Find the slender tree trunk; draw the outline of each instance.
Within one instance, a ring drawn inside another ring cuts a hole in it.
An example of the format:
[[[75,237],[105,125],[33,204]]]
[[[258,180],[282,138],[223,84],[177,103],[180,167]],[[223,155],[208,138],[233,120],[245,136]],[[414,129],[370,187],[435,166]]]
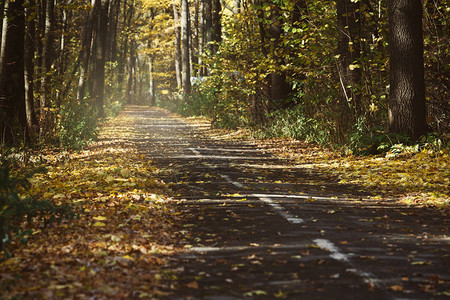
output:
[[[406,134],[415,140],[427,132],[424,74],[423,43],[422,21],[423,9],[421,0],[389,0],[389,9],[390,81],[389,116],[389,124],[391,132]]]
[[[105,78],[105,68],[107,45],[108,26],[108,22],[109,0],[95,0],[99,2],[99,15],[97,24],[96,37],[96,58],[94,71],[93,86],[93,91],[92,95],[95,103],[95,107],[98,117],[104,117],[104,100]]]
[[[212,54],[215,54],[218,50],[218,45],[222,39],[221,14],[222,7],[221,6],[220,0],[211,0],[212,7],[211,8],[212,27],[211,32],[211,41],[215,42],[211,45]]]
[[[191,54],[192,58],[192,62],[193,70],[192,69],[193,76],[198,76],[199,72],[198,66],[199,62],[199,57],[198,59],[199,51],[199,10],[200,0],[195,0],[194,3],[195,7],[194,12],[194,20],[192,40]]]
[[[212,1],[214,0],[202,0],[204,3],[204,47],[203,47],[205,51],[203,52],[207,52],[211,53],[213,52],[212,45],[208,43],[211,42],[213,36],[212,32],[213,28],[212,17]],[[205,69],[205,75],[207,75],[208,71],[208,70]]]
[[[49,110],[51,106],[50,96],[51,98],[51,67],[53,62],[54,56],[54,23],[55,19],[54,12],[54,8],[55,0],[46,0],[45,22],[44,38],[42,56],[42,69],[43,73],[41,79],[40,112],[40,135],[46,135],[50,129],[50,115]]]
[[[32,140],[37,132],[35,132],[38,127],[38,122],[34,106],[34,66],[35,44],[36,35],[35,24],[35,19],[34,15],[36,12],[36,2],[33,0],[27,0],[26,17],[25,47],[24,57],[25,61],[24,73],[25,77],[25,96],[26,112],[27,126],[30,131],[30,136]]]
[[[270,75],[271,88],[270,95],[270,104],[269,108],[272,110],[283,108],[286,106],[286,101],[291,91],[290,87],[286,80],[286,73],[277,66],[278,70]],[[274,58],[277,64],[282,64],[284,58],[277,54],[281,40],[283,31],[279,19],[280,15],[278,7],[272,12],[272,22],[270,26],[271,48],[271,54]]]
[[[5,3],[6,1],[4,0],[2,1],[0,1],[0,10],[1,14],[0,29],[0,41],[2,40],[3,30],[3,23],[5,8]]]
[[[25,97],[24,62],[24,45],[25,23],[24,0],[7,0],[5,3],[5,18],[3,19],[0,64],[0,144],[13,142],[13,138],[18,133],[13,131],[16,121],[19,121],[23,131],[19,133],[19,136],[24,136],[27,143],[29,140],[29,132],[27,128],[26,116]]]
[[[134,1],[132,0],[129,2],[126,0],[124,0],[124,4],[123,27],[124,25],[123,34],[123,50],[119,59],[118,64],[118,82],[120,87],[122,87],[122,84],[125,77],[125,69],[129,56],[129,51],[132,51],[132,49],[129,50],[129,34],[130,36],[129,30],[134,12]],[[127,90],[125,97],[128,99],[128,92]]]
[[[91,58],[91,49],[93,32],[94,22],[94,18],[96,18],[96,15],[94,3],[93,2],[93,7],[89,13],[86,16],[83,29],[82,38],[82,48],[80,53],[81,61],[80,66],[81,64],[77,95],[77,100],[79,101],[83,100],[85,96],[86,84],[86,79],[88,74],[90,58]]]
[[[205,76],[206,74],[206,68],[204,65],[202,55],[204,55],[206,47],[206,42],[205,21],[205,0],[199,0],[199,33],[198,31],[199,39],[199,51],[198,49],[199,55],[198,63],[199,67],[199,76]]]
[[[190,46],[189,43],[190,30],[189,21],[189,11],[188,0],[181,0],[181,31],[182,65],[182,86],[184,94],[190,94],[191,90],[190,74],[191,70],[189,55]]]
[[[151,56],[149,56],[149,95],[150,101],[149,101],[151,106],[155,106],[156,104],[156,98],[155,83],[153,73],[153,60]]]
[[[337,10],[338,42],[337,52],[338,56],[337,64],[341,94],[338,106],[340,110],[338,125],[342,137],[347,133],[351,125],[355,123],[357,118],[361,113],[360,97],[359,92],[361,80],[361,69],[359,65],[360,55],[360,2],[349,0],[336,0]]]
[[[135,94],[132,92],[134,91],[133,86],[133,78],[135,75],[135,69],[136,59],[134,50],[135,48],[134,42],[132,42],[130,46],[130,51],[128,62],[128,73],[127,88],[126,92],[127,96],[127,103],[130,104],[134,104],[135,102]]]
[[[181,29],[178,10],[175,0],[173,2],[173,9],[175,28],[175,38],[174,42],[175,50],[175,61],[174,59],[177,84],[177,89],[181,88],[182,84],[182,80],[181,69],[182,69],[181,62]]]

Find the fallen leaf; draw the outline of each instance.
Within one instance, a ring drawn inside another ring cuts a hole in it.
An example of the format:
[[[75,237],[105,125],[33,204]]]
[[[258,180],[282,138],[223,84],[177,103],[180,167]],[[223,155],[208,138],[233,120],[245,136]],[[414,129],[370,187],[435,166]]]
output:
[[[400,292],[404,290],[404,287],[400,285],[392,285],[388,288],[393,291]]]
[[[189,283],[188,283],[185,285],[189,288],[194,289],[198,289],[199,287],[199,286],[198,282],[194,281]]]

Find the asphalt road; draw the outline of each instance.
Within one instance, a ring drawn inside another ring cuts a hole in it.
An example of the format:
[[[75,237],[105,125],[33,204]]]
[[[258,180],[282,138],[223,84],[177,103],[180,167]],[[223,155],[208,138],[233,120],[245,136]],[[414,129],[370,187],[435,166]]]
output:
[[[171,258],[171,264],[166,266],[167,276],[161,279],[161,288],[169,293],[166,299],[388,299],[450,299],[450,247],[449,220],[440,212],[434,209],[399,206],[395,202],[370,200],[367,196],[372,191],[364,191],[359,187],[342,185],[319,173],[295,164],[290,160],[276,158],[266,153],[250,142],[208,137],[205,126],[185,123],[182,119],[152,108],[129,108],[126,113],[135,115],[136,126],[148,140],[141,143],[147,156],[162,171],[161,179],[170,184],[174,197],[180,200],[179,208],[184,220],[180,227],[187,250]]]

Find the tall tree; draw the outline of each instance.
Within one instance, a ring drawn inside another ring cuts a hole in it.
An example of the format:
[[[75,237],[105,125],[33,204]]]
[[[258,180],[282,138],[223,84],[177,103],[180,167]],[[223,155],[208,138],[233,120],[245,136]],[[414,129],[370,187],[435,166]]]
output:
[[[426,115],[423,48],[422,18],[423,14],[422,2],[419,0],[389,0],[390,72],[389,124],[391,132],[407,134],[414,140],[427,132]]]
[[[51,106],[50,97],[51,99],[51,69],[54,58],[54,42],[55,10],[55,0],[43,0],[45,3],[44,41],[42,47],[42,72],[41,79],[40,112],[40,131],[41,135],[45,134],[49,131],[50,125],[50,117],[49,110]]]
[[[175,35],[174,43],[175,49],[175,71],[177,86],[177,88],[181,88],[182,84],[182,80],[181,69],[182,69],[181,62],[181,30],[179,14],[177,5],[175,0],[173,2],[173,12],[175,28],[174,27]]]
[[[190,61],[190,47],[189,42],[190,32],[189,11],[188,0],[181,0],[181,41],[182,57],[181,55],[182,61],[182,88],[184,94],[189,94],[191,91],[191,84],[190,80],[191,74],[190,75],[191,70]]]
[[[350,124],[361,109],[360,105],[358,89],[361,81],[361,69],[359,64],[360,54],[360,2],[351,0],[336,0],[337,17],[338,39],[338,45],[337,49],[338,55],[337,63],[341,94],[339,101],[340,115],[339,121],[342,132],[347,131]]]
[[[89,64],[91,56],[91,52],[93,32],[95,22],[94,21],[97,17],[96,9],[99,8],[94,6],[96,0],[92,0],[92,9],[86,14],[85,19],[83,26],[82,32],[81,49],[80,53],[81,61],[80,65],[81,65],[78,85],[77,96],[77,100],[80,101],[85,97],[86,83],[89,68]]]
[[[212,21],[211,36],[211,48],[211,52],[212,54],[216,53],[218,49],[218,45],[220,42],[222,38],[221,14],[222,8],[220,0],[211,0],[211,17]]]
[[[99,7],[99,16],[97,19],[95,39],[96,37],[96,48],[93,77],[93,91],[92,95],[95,103],[95,108],[99,117],[103,117],[104,113],[104,100],[105,78],[105,68],[107,48],[108,24],[109,0],[97,0]]]
[[[0,62],[0,144],[5,143],[12,142],[15,135],[14,125],[18,119],[23,130],[23,134],[28,140],[28,133],[26,120],[25,97],[24,64],[24,45],[25,23],[24,0],[7,0],[5,3],[5,16],[3,20]]]
[[[38,123],[35,111],[34,98],[34,69],[35,44],[36,34],[35,25],[36,4],[35,0],[27,0],[26,3],[26,21],[25,44],[24,60],[25,90],[25,98],[26,110],[27,126],[30,131],[30,137],[35,137],[35,131],[38,127]]]
[[[279,7],[273,4],[274,8],[271,13],[272,18],[269,31],[271,39],[271,54],[275,62],[277,71],[270,74],[270,78],[271,86],[270,96],[271,100],[270,108],[274,109],[283,108],[286,104],[286,100],[291,92],[291,88],[287,82],[286,72],[281,70],[280,65],[284,63],[284,59],[280,54],[280,45],[282,42],[282,38],[283,32]]]
[[[148,59],[149,75],[149,104],[153,106],[157,105],[156,104],[156,90],[154,77],[153,72],[154,74],[153,59],[151,55],[150,55]]]

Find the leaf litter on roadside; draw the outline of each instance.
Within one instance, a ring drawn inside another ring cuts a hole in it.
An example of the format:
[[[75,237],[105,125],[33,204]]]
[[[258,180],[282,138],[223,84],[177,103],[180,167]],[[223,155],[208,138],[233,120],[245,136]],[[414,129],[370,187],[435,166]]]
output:
[[[179,217],[170,199],[164,195],[165,184],[156,179],[153,174],[157,171],[135,147],[132,140],[137,133],[133,131],[131,118],[121,115],[114,120],[104,125],[98,141],[83,151],[61,155],[56,155],[50,151],[45,155],[47,172],[35,175],[30,181],[32,185],[31,189],[22,193],[28,193],[60,203],[66,203],[74,206],[79,218],[42,230],[38,227],[34,228],[34,233],[26,246],[15,244],[14,257],[0,263],[0,298],[10,298],[17,297],[42,299],[65,298],[90,299],[94,295],[98,299],[122,298],[154,296],[166,293],[159,290],[158,284],[162,267],[167,259],[164,255],[177,251],[182,247],[177,244],[178,234],[173,225]]]

